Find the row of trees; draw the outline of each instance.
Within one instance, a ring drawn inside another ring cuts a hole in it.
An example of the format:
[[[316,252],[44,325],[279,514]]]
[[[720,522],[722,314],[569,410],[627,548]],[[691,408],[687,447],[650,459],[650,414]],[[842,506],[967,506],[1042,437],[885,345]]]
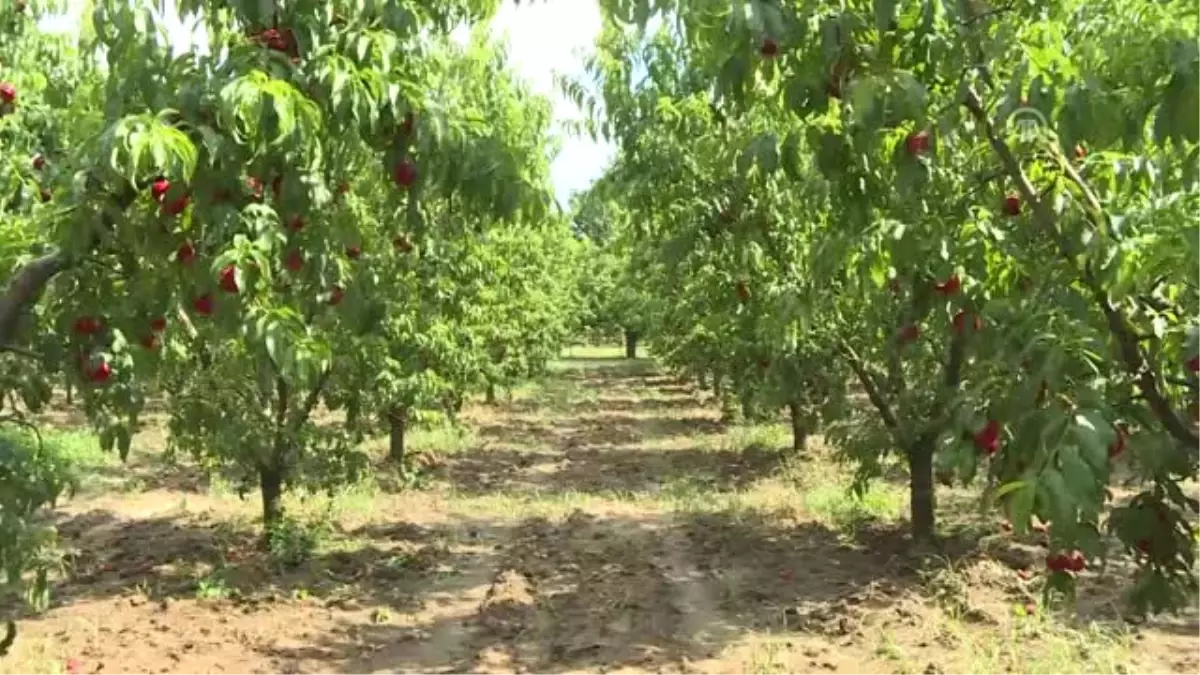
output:
[[[470,393],[487,394],[542,371],[574,327],[584,249],[553,200],[549,178],[550,106],[516,77],[486,28],[497,2],[326,2],[244,0],[178,3],[183,19],[200,18],[210,50],[174,55],[159,33],[164,18],[140,2],[101,0],[88,5],[80,38],[46,35],[35,28],[41,3],[7,3],[0,11],[0,180],[5,196],[0,244],[0,423],[26,425],[51,398],[54,385],[69,381],[105,447],[127,454],[148,398],[162,398],[170,419],[170,449],[260,489],[267,535],[283,518],[281,498],[290,485],[333,486],[365,470],[361,440],[379,431],[390,434],[393,459],[403,460],[405,431],[413,419],[435,409],[454,415]],[[34,593],[43,595],[50,531],[33,527],[31,517],[63,489],[62,476],[22,437],[4,433],[0,438],[0,557],[10,590],[35,575]],[[463,23],[476,26],[465,44],[448,38]]]
[[[1075,572],[1113,553],[1113,540],[1138,560],[1134,599],[1140,609],[1159,610],[1196,599],[1194,499],[1181,485],[1198,470],[1196,316],[1200,310],[1196,106],[1200,96],[1196,6],[1083,1],[982,3],[807,2],[605,1],[606,26],[590,70],[602,93],[591,99],[579,81],[563,87],[593,113],[589,128],[618,142],[618,160],[583,200],[607,219],[610,252],[627,261],[627,290],[643,298],[624,319],[647,330],[656,356],[709,384],[749,415],[789,408],[798,450],[818,426],[857,467],[861,485],[879,473],[885,455],[898,453],[911,469],[912,534],[923,541],[935,537],[935,484],[984,478],[986,502],[1002,509],[1018,533],[1029,530],[1034,516],[1049,525],[1049,588],[1072,592]],[[1129,501],[1114,505],[1108,485],[1115,471],[1134,472],[1144,489]]]

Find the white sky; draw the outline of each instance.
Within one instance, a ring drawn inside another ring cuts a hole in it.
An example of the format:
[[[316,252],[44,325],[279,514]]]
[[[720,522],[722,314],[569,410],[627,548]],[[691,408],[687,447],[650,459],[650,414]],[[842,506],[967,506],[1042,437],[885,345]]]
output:
[[[582,72],[582,61],[577,52],[590,51],[601,26],[598,0],[525,0],[518,6],[511,0],[505,0],[493,24],[497,35],[508,35],[510,61],[515,70],[528,80],[533,90],[550,98],[553,104],[555,121],[578,118],[582,114],[576,106],[556,91],[552,81],[555,71],[571,77]],[[600,176],[614,152],[614,146],[606,141],[595,142],[589,137],[572,137],[561,131],[561,150],[552,165],[552,178],[559,203],[566,209],[570,193],[584,190]],[[177,53],[195,47],[207,49],[207,41],[202,33],[197,36],[192,27],[182,25],[176,14],[174,0],[166,0],[166,22],[171,42]],[[70,30],[79,22],[80,3],[71,1],[69,15],[44,19],[40,25],[47,30]]]

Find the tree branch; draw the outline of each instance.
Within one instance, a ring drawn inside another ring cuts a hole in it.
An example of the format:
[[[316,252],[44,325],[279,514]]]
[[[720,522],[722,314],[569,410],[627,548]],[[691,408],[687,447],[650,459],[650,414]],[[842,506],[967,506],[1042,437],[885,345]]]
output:
[[[859,380],[867,394],[868,398],[878,411],[885,426],[895,433],[899,427],[898,422],[888,403],[882,395],[874,378],[866,368],[861,359],[850,345],[842,341],[840,350]]]
[[[1116,341],[1124,368],[1137,382],[1150,408],[1163,424],[1165,429],[1179,442],[1193,448],[1200,445],[1200,436],[1190,430],[1178,416],[1159,388],[1158,382],[1138,341],[1137,335],[1122,312],[1112,304],[1107,291],[1088,267],[1078,271],[1079,277],[1105,316],[1111,333]],[[1055,240],[1061,255],[1069,264],[1074,265],[1071,248],[1065,236],[1057,230],[1055,215],[1038,194],[1025,174],[1019,162],[1005,141],[999,136],[978,95],[973,88],[969,86],[963,103],[977,122],[1026,202],[1031,206],[1034,222]],[[1065,171],[1068,177],[1080,187],[1091,211],[1090,217],[1097,226],[1102,228],[1103,208],[1096,196],[1072,167],[1065,165]]]
[[[0,297],[0,344],[11,344],[15,336],[20,319],[26,310],[34,303],[50,280],[66,267],[66,259],[62,251],[56,251],[29,262],[18,269],[10,280],[4,293]]]

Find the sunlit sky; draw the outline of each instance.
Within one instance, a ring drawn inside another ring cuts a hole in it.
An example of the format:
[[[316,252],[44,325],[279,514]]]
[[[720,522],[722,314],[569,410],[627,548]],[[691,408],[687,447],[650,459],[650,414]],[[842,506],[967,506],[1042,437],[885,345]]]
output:
[[[582,50],[590,50],[602,24],[596,0],[539,0],[535,2],[523,2],[518,6],[511,0],[506,1],[493,24],[497,36],[507,36],[511,65],[529,82],[533,90],[550,98],[553,104],[556,123],[581,116],[578,108],[557,91],[553,83],[553,74],[576,75],[582,71],[582,58],[577,54]],[[571,137],[559,128],[561,150],[552,166],[552,177],[559,202],[566,209],[570,193],[584,190],[600,175],[613,153],[613,146],[605,141],[597,142],[588,137]],[[165,21],[173,47],[180,52],[196,47],[207,48],[205,36],[182,24],[176,13],[174,0],[166,0]],[[44,19],[40,25],[49,30],[69,30],[80,21],[80,6],[72,1],[69,15]]]

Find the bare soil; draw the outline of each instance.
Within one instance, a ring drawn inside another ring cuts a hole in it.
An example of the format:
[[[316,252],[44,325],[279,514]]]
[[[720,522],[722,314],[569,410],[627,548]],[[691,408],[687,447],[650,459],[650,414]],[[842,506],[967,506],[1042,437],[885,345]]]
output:
[[[1087,611],[1080,617],[1040,609],[1031,617],[1016,609],[1031,601],[1041,558],[1036,541],[1015,542],[992,521],[956,528],[937,551],[913,551],[900,520],[881,516],[846,524],[809,504],[817,482],[841,478],[815,439],[802,472],[780,458],[779,448],[740,444],[705,395],[650,370],[646,363],[590,362],[572,364],[543,388],[496,406],[474,406],[466,412],[474,441],[457,450],[428,449],[430,482],[417,489],[343,498],[328,538],[310,560],[285,569],[255,546],[257,499],[223,495],[189,467],[164,467],[154,456],[162,431],[147,430],[125,475],[138,477],[136,488],[77,498],[56,511],[61,535],[77,552],[48,612],[24,620],[18,646],[0,665],[5,672],[169,673],[450,672],[832,672],[1200,672],[1200,639],[1194,614],[1135,627],[1118,619],[1119,574],[1086,572],[1082,582]],[[948,523],[962,510],[950,494],[943,505]]]

